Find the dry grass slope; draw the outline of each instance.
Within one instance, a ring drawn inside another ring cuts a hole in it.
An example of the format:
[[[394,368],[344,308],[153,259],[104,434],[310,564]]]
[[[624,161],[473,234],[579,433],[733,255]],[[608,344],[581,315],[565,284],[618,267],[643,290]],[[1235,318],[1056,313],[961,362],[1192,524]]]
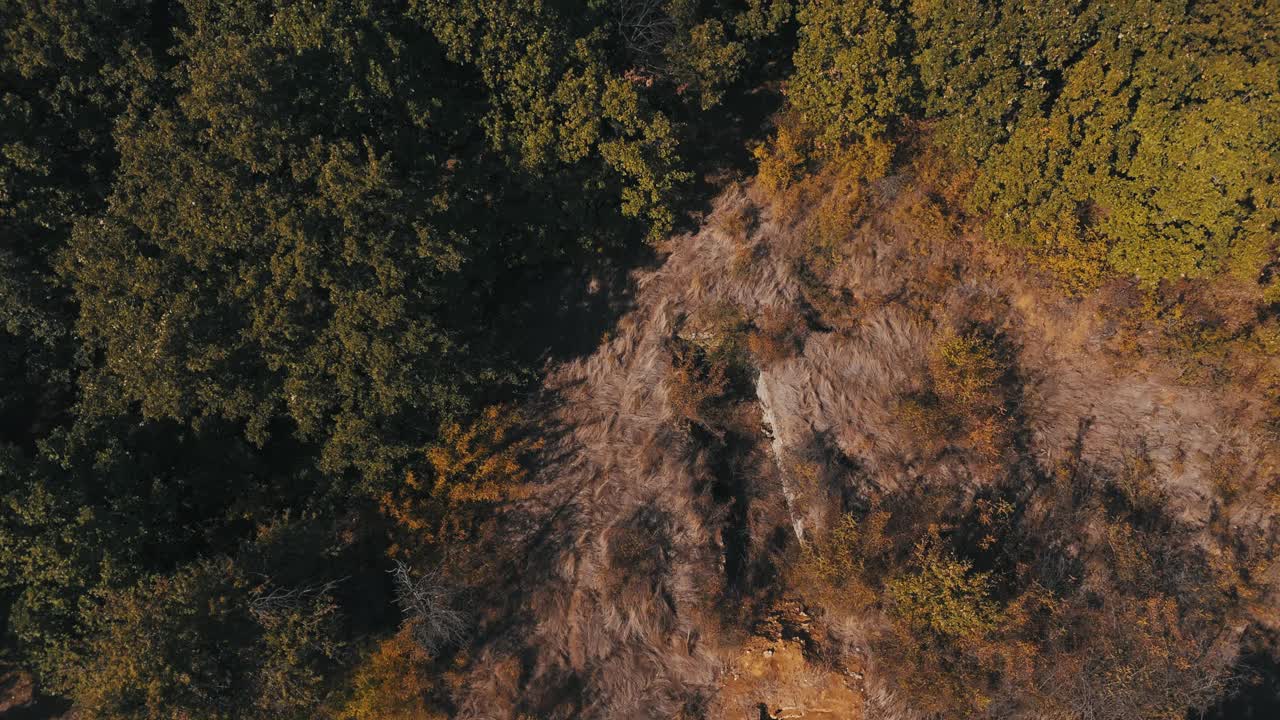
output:
[[[783,202],[762,187],[731,188],[699,234],[674,239],[660,269],[635,277],[636,306],[592,356],[552,369],[541,404],[529,411],[550,429],[534,491],[512,515],[503,544],[525,548],[509,599],[523,619],[487,634],[472,655],[466,718],[610,718],[741,717],[744,708],[774,717],[920,717],[945,710],[921,701],[892,651],[893,608],[882,601],[840,602],[795,578],[800,548],[826,538],[843,516],[897,503],[883,554],[866,562],[900,574],[917,527],[904,506],[931,522],[945,518],[941,532],[992,570],[1017,552],[986,553],[1050,520],[1073,517],[1087,535],[1057,549],[1077,593],[1118,586],[1120,573],[1113,536],[1151,511],[1188,558],[1237,559],[1241,542],[1269,543],[1275,535],[1275,499],[1267,485],[1278,459],[1265,399],[1241,381],[1205,387],[1181,381],[1182,367],[1153,355],[1115,353],[1117,302],[1128,290],[1110,286],[1078,299],[1064,295],[1014,257],[990,247],[946,201],[951,189],[927,156],[902,172],[882,179],[818,178]],[[1194,660],[1205,687],[1189,689],[1169,670],[1179,701],[1201,702],[1224,682],[1246,626],[1275,622],[1274,569],[1256,555],[1226,595],[1255,594],[1210,617],[1214,630],[1193,627],[1188,602],[1157,608],[1144,599],[1109,607],[1111,622],[1138,622],[1162,612],[1200,653]],[[1016,702],[984,688],[960,688],[982,715],[1107,717],[1141,707],[1139,695],[1084,686],[1048,672],[1024,679],[1029,696]],[[803,597],[820,620],[797,637],[761,638],[758,622],[781,597]],[[1055,480],[1097,477],[1119,505],[1059,511]],[[944,646],[980,663],[1009,662],[1009,654],[952,643]],[[1157,657],[1148,668],[1103,668],[1107,673],[1162,672]],[[711,376],[717,387],[698,396],[688,385]],[[1004,605],[1007,614],[1029,606],[1026,593]],[[1163,687],[1154,679],[1130,682],[1153,693]],[[985,353],[966,370],[961,353]],[[1054,641],[1024,640],[1045,653]]]

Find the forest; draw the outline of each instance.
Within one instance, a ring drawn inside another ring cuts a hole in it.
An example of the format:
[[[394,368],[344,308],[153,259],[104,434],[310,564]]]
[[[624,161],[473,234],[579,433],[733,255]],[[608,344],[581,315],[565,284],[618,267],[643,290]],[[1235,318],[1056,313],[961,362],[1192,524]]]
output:
[[[0,716],[31,720],[750,718],[1165,720],[1264,717],[1280,710],[1280,0],[0,0]]]

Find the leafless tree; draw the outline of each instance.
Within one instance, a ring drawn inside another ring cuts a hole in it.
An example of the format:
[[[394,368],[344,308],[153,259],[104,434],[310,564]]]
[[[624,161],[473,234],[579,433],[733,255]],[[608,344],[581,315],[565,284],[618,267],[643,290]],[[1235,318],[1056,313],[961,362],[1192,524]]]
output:
[[[263,621],[279,617],[285,612],[294,610],[328,596],[331,592],[345,577],[321,584],[290,588],[272,585],[269,580],[255,592],[249,603],[249,612],[256,620]]]
[[[402,611],[405,623],[410,624],[413,639],[420,647],[430,653],[434,653],[442,648],[459,641],[465,636],[466,622],[464,614],[452,606],[456,593],[443,579],[438,572],[432,571],[414,578],[407,565],[397,560],[395,568],[391,570],[396,586],[396,601]]]
[[[615,9],[618,30],[629,52],[648,70],[653,70],[660,65],[662,54],[675,32],[675,22],[665,7],[665,0],[616,0]]]

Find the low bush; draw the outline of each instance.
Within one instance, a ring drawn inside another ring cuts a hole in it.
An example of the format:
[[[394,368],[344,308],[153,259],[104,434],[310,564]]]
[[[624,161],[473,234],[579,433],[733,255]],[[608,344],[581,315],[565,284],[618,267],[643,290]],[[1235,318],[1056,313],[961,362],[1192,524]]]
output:
[[[750,332],[747,343],[751,354],[762,367],[767,367],[796,355],[802,350],[807,328],[804,318],[798,313],[790,309],[766,308],[755,322],[755,326]]]

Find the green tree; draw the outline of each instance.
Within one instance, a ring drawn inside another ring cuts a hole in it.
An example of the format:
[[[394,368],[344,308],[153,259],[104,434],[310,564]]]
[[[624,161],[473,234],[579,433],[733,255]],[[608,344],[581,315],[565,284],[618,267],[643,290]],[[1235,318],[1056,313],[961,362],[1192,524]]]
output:
[[[700,109],[707,110],[719,103],[723,96],[725,87],[736,79],[747,54],[742,44],[729,39],[723,23],[715,19],[710,19],[696,25],[688,30],[687,36],[680,38],[669,46],[668,53],[672,67],[673,78],[681,87],[691,89],[697,96]]]
[[[67,286],[59,282],[53,267],[57,251],[66,243],[76,217],[98,210],[105,200],[116,159],[111,129],[115,117],[152,70],[145,31],[148,22],[143,2],[94,3],[17,1],[0,4],[0,371],[7,380],[0,392],[0,439],[25,444],[59,420],[71,400],[76,344],[71,332],[74,313]]]
[[[315,506],[327,489],[307,467],[307,453],[288,442],[273,442],[260,453],[227,423],[216,423],[199,432],[171,423],[147,423],[134,416],[81,421],[43,437],[36,452],[29,455],[13,447],[0,447],[0,592],[11,598],[7,627],[33,670],[52,681],[68,663],[70,648],[87,627],[88,597],[130,586],[148,574],[167,572],[189,559],[212,550],[232,551],[258,527],[291,507]]]
[[[444,62],[436,45],[394,14],[338,3],[316,8],[275,8],[262,2],[187,3],[167,96],[117,128],[121,161],[107,212],[80,222],[61,266],[80,303],[78,330],[105,361],[83,379],[89,399],[102,408],[137,401],[146,417],[200,422],[211,417],[243,422],[254,441],[263,442],[274,419],[288,417],[300,436],[323,444],[322,466],[335,473],[355,464],[374,476],[411,451],[420,436],[403,430],[410,414],[442,417],[465,406],[465,389],[500,372],[495,362],[466,352],[465,329],[476,327],[476,304],[456,302],[479,277],[467,273],[470,266],[489,274],[515,240],[483,221],[502,186],[484,196],[478,190],[491,176],[482,161],[457,160],[476,139],[458,74],[429,72]]]
[[[909,29],[905,3],[892,0],[809,0],[798,7],[799,43],[794,56],[795,69],[787,88],[788,101],[814,133],[813,144],[820,156],[834,157],[853,144],[882,135],[910,110],[913,80],[910,64]]]
[[[440,39],[450,59],[478,72],[492,102],[482,118],[488,140],[521,169],[546,180],[555,170],[566,171],[594,195],[603,187],[620,194],[624,216],[644,219],[650,240],[658,240],[670,231],[675,221],[673,190],[689,179],[677,152],[679,136],[669,114],[655,107],[653,93],[639,89],[653,86],[652,78],[627,73],[629,62],[643,66],[663,54],[676,33],[677,19],[655,3],[618,3],[617,16],[601,5],[503,0],[499,2],[462,1],[451,3],[426,2],[415,5],[414,14]],[[636,48],[623,37],[628,26],[627,11],[632,4],[646,6],[643,22],[653,26],[654,45]],[[712,70],[705,59],[676,52],[677,60],[690,58],[705,67],[685,66],[679,76]],[[708,52],[723,48],[714,32],[707,31],[703,45]],[[721,76],[693,79],[710,91],[725,79]]]
[[[1061,70],[1094,40],[1103,4],[1074,0],[1027,0],[1013,4],[984,0],[917,0],[911,3],[911,23],[916,43],[913,57],[922,90],[921,106],[926,115],[938,121],[942,138],[960,157],[981,163],[993,146],[1006,142],[1013,122],[1023,115],[1036,114],[1053,103],[1061,86]]]
[[[919,3],[913,7],[925,111],[940,120],[944,140],[961,156],[979,162],[971,207],[989,217],[988,230],[1000,240],[1028,245],[1062,271],[1097,274],[1101,268],[1151,281],[1232,271],[1253,280],[1274,252],[1279,145],[1280,77],[1275,58],[1276,15],[1257,2],[1218,2],[1070,3]]]
[[[129,589],[106,594],[92,617],[93,627],[82,662],[68,673],[67,688],[82,713],[101,719],[188,717],[194,719],[308,717],[325,698],[325,669],[337,659],[340,646],[334,639],[337,610],[325,587],[279,588],[251,580],[229,560],[200,561],[169,576],[147,580]]]

